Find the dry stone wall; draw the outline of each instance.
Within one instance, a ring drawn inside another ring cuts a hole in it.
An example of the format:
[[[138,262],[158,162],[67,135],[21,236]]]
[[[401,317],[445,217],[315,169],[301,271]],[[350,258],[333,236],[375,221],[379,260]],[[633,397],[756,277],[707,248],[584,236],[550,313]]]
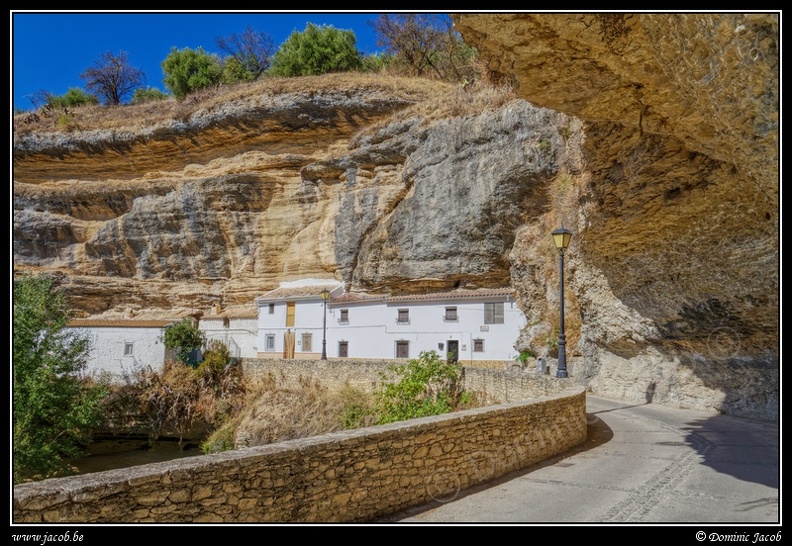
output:
[[[556,395],[396,423],[149,465],[18,485],[14,487],[13,521],[17,523],[43,522],[104,523],[206,522],[210,523],[265,522],[364,522],[434,500],[450,500],[466,488],[526,467],[565,451],[585,441],[587,432],[585,389],[572,387]]]

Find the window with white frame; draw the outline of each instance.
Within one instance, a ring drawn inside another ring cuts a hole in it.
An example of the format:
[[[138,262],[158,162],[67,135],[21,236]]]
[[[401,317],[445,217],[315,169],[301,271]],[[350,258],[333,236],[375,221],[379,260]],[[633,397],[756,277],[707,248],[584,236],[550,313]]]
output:
[[[402,324],[409,324],[410,320],[409,319],[409,309],[398,309],[397,319],[397,323]]]
[[[504,306],[503,302],[492,302],[490,303],[485,303],[484,312],[484,324],[504,324]]]
[[[344,324],[348,324],[349,322],[349,310],[347,309],[341,309],[340,312],[339,319],[339,323]]]
[[[124,345],[124,356],[133,356],[133,350],[134,346],[133,342],[125,342]]]
[[[444,321],[449,322],[458,322],[457,306],[447,306],[445,308]]]
[[[265,350],[268,351],[274,351],[275,349],[275,335],[271,334],[267,334],[265,340]]]
[[[275,303],[269,303],[268,306],[268,314],[274,314],[275,310]]]
[[[302,333],[302,352],[312,352],[312,333]]]
[[[484,352],[484,340],[482,339],[474,339],[473,342],[473,352]]]

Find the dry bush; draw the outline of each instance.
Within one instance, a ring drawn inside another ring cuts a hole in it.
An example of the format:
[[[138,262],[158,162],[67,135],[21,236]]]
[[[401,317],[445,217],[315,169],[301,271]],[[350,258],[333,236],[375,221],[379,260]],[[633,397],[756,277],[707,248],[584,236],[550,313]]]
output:
[[[196,425],[220,426],[229,416],[238,412],[244,400],[245,391],[239,366],[231,366],[220,372],[207,367],[194,369],[179,362],[168,362],[162,374],[149,370],[140,373],[126,384],[115,388],[107,398],[104,405],[105,421],[111,428],[146,427],[154,440],[165,430],[174,431],[183,437]]]
[[[367,394],[348,386],[337,391],[332,391],[315,380],[300,378],[299,388],[288,388],[279,386],[271,376],[250,389],[244,405],[244,410],[230,421],[229,425],[235,432],[235,447],[257,446],[294,439],[314,436],[357,426],[365,426],[370,423],[365,419],[365,409],[370,403],[370,398]],[[348,419],[348,408],[361,408],[360,420]]]

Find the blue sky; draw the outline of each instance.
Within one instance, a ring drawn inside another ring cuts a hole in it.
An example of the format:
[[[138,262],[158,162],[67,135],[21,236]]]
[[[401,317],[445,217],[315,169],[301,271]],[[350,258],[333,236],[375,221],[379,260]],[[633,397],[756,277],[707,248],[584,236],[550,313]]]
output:
[[[43,89],[60,96],[73,87],[85,88],[85,83],[78,75],[94,64],[102,53],[126,51],[131,65],[142,70],[146,74],[147,85],[165,91],[161,64],[173,47],[197,49],[200,45],[206,51],[220,54],[215,42],[217,37],[242,33],[248,25],[271,36],[276,48],[294,31],[303,31],[308,22],[354,31],[357,38],[357,48],[365,54],[377,52],[376,37],[368,22],[377,19],[377,12],[196,12],[53,12],[16,10],[10,13],[12,29],[12,94],[14,107],[29,110],[34,106],[26,96]]]

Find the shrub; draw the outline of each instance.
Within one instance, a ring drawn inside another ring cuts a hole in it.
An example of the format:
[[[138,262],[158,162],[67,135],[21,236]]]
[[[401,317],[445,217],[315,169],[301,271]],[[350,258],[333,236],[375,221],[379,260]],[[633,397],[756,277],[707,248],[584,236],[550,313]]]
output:
[[[223,75],[223,68],[222,63],[217,55],[209,54],[200,47],[196,50],[185,48],[181,50],[173,48],[162,64],[165,85],[177,99],[181,100],[194,91],[220,83]]]
[[[204,333],[195,325],[193,319],[185,319],[169,325],[165,328],[161,339],[164,343],[166,348],[175,350],[178,358],[181,362],[193,368],[197,367],[200,362],[198,354],[199,350],[203,347],[206,341]]]
[[[309,23],[303,32],[293,32],[281,46],[273,57],[269,73],[275,76],[303,76],[355,70],[361,66],[361,57],[355,45],[356,41],[355,34],[349,30],[341,30],[327,25],[319,26]]]
[[[151,102],[167,100],[170,96],[157,88],[149,87],[145,89],[142,88],[135,90],[131,100],[131,104],[141,104]]]
[[[442,358],[435,350],[420,353],[419,358],[410,360],[407,364],[399,364],[391,367],[391,372],[396,375],[396,380],[389,380],[384,376],[382,384],[376,394],[376,409],[379,415],[380,424],[426,416],[447,413],[454,409],[459,400],[458,382],[460,370],[459,366]]]

